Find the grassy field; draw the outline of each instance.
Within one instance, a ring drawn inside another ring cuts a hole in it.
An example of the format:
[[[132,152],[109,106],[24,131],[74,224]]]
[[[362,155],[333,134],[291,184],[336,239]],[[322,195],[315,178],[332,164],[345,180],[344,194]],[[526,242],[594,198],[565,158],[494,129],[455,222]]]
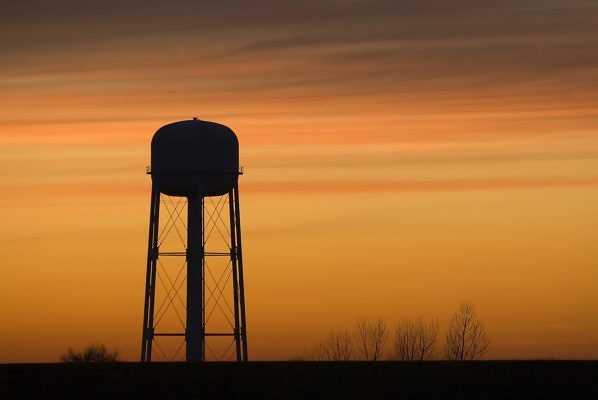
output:
[[[41,364],[0,364],[0,399],[23,398],[63,399],[67,398],[88,399],[115,399],[152,398],[175,399],[185,398],[204,399],[317,399],[345,398],[366,399],[588,399],[598,399],[598,361],[508,361],[436,362],[293,362],[206,363],[202,364],[179,363]]]

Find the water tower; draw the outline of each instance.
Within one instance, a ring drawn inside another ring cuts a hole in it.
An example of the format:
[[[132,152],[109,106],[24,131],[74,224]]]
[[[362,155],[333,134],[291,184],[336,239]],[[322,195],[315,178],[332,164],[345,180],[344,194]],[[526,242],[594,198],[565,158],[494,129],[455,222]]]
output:
[[[247,361],[247,347],[243,268],[239,207],[238,177],[243,173],[239,166],[239,150],[237,136],[225,125],[195,119],[166,124],[154,134],[151,144],[151,166],[146,169],[152,180],[147,266],[142,338],[141,361],[148,362],[154,358],[162,361],[181,360],[196,362],[219,358],[208,356],[214,352],[209,340],[221,339],[230,341],[226,349],[229,359]],[[159,345],[159,340],[175,340],[170,356],[165,345]],[[219,261],[223,267],[221,271],[213,271]],[[215,314],[225,315],[217,325]],[[170,325],[165,322],[170,314],[174,316]],[[220,240],[219,248],[211,242]],[[171,244],[167,237],[175,237]]]

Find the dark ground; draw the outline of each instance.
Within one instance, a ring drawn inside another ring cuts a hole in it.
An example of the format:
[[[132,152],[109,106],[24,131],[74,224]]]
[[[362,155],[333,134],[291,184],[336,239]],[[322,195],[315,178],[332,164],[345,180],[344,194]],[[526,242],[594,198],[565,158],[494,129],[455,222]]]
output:
[[[251,399],[329,399],[333,398],[382,399],[598,399],[598,361],[504,361],[448,362],[284,362],[208,363],[200,364],[180,363],[40,364],[0,364],[0,399],[63,399],[67,398],[88,399],[119,399],[152,398],[175,399],[185,398],[204,399],[246,398]]]

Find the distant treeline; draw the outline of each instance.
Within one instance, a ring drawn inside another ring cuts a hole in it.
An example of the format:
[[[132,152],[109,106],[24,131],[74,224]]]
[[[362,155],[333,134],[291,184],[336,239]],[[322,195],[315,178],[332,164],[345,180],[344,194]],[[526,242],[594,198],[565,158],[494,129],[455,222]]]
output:
[[[328,361],[339,361],[360,360],[373,361],[385,359],[410,361],[439,359],[454,360],[476,360],[481,358],[488,350],[490,342],[483,323],[478,317],[475,306],[469,302],[462,302],[455,312],[445,333],[443,342],[439,344],[439,325],[436,319],[425,320],[422,316],[414,320],[404,319],[396,327],[392,338],[386,322],[381,316],[376,319],[370,319],[363,317],[358,318],[354,330],[332,331],[312,348],[307,352],[306,357],[311,360]]]

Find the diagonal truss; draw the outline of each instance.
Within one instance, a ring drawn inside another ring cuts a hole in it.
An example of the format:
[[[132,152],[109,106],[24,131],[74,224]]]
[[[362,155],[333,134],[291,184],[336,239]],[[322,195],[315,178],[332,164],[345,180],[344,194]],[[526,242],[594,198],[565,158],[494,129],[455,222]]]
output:
[[[150,227],[148,249],[148,264],[141,361],[184,361],[186,356],[184,349],[188,338],[187,276],[189,251],[187,234],[189,222],[184,217],[190,218],[188,200],[184,197],[173,197],[162,194],[153,186],[150,213]],[[238,194],[236,187],[224,196],[201,198],[201,231],[202,239],[201,260],[202,275],[201,306],[203,325],[202,359],[218,361],[235,360],[240,361],[247,360],[246,332]]]

